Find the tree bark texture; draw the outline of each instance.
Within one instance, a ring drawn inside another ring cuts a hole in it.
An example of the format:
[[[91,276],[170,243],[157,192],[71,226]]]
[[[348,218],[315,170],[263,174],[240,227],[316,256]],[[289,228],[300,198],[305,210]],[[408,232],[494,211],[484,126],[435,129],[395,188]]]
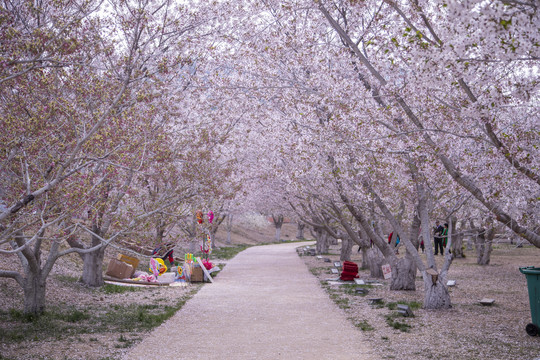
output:
[[[469,219],[470,228],[469,231],[470,234],[467,239],[467,250],[471,251],[472,249],[473,251],[473,244],[477,243],[476,242],[476,236],[478,235],[473,235],[475,226],[474,223],[473,219]]]
[[[317,253],[320,254],[324,254],[328,253],[329,245],[328,239],[328,235],[325,231],[319,230],[315,230],[315,232],[317,239],[316,245]]]
[[[34,272],[27,272],[23,287],[24,295],[24,314],[30,314],[39,315],[44,312],[45,308],[46,277],[42,274],[41,270]]]
[[[459,232],[457,230],[457,221],[453,221],[452,224],[453,230],[452,228],[452,233],[456,235],[453,236],[452,249],[452,254],[453,254],[455,258],[464,258],[465,256],[463,249],[463,237],[464,239],[463,230],[464,230],[462,225]],[[463,226],[463,220],[461,223]]]
[[[390,287],[390,290],[416,290],[415,281],[416,271],[417,269],[414,260],[411,256],[407,256],[398,259],[393,265],[392,268],[392,279]]]
[[[297,231],[296,238],[302,240],[300,239],[304,239],[304,232],[305,224],[301,222],[298,222],[297,227]]]
[[[276,228],[275,239],[276,242],[280,242],[281,238],[281,231],[284,219],[283,215],[278,215],[276,216],[272,215],[273,220],[275,228]]]
[[[87,253],[81,255],[83,262],[83,270],[81,280],[82,283],[88,286],[93,287],[98,287],[104,285],[103,274],[103,264],[105,249],[105,247],[98,248],[100,249]],[[101,240],[96,236],[92,235],[91,243],[91,247],[101,244]],[[93,227],[93,232],[99,236],[102,236],[102,231],[96,226]]]
[[[369,268],[369,263],[368,252],[369,248],[365,247],[361,247],[360,249],[362,253],[362,262],[361,269],[364,270]]]
[[[27,247],[17,253],[23,267],[24,275],[16,272],[11,272],[9,276],[16,280],[23,290],[24,296],[24,313],[39,316],[45,309],[46,300],[45,296],[46,284],[46,280],[58,257],[59,242],[52,240],[47,259],[43,262],[41,248],[41,239],[45,232],[44,230],[38,234],[38,238],[33,248]],[[10,244],[14,248],[25,246],[26,240],[22,231],[18,231],[14,239]]]
[[[381,251],[376,247],[374,247],[367,250],[368,265],[370,272],[370,277],[375,278],[383,278],[382,266],[386,261]]]
[[[104,249],[100,249],[83,255],[83,271],[82,275],[81,282],[91,287],[98,287],[104,285],[103,274],[103,269]]]
[[[491,227],[487,230],[481,229],[480,233],[476,238],[476,242],[477,264],[482,265],[489,265],[490,261],[490,257],[492,250],[492,245],[495,233],[494,227]]]
[[[438,278],[437,282],[433,284],[431,276],[427,275],[424,276],[425,295],[423,309],[447,309],[452,307],[449,293],[447,288],[440,277]]]
[[[351,256],[353,241],[347,237],[342,238],[341,247],[340,260],[343,261],[351,261]]]
[[[233,216],[232,214],[228,214],[227,217],[226,227],[227,233],[226,244],[231,244],[231,236],[233,220]]]

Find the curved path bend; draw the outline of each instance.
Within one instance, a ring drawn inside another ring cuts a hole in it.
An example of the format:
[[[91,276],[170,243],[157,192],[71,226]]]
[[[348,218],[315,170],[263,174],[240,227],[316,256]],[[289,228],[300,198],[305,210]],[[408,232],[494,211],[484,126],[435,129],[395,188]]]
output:
[[[155,330],[126,355],[123,359],[203,359],[207,360],[264,359],[355,359],[368,360],[377,359],[361,332],[351,324],[320,287],[317,280],[308,270],[294,249],[306,243],[288,243],[284,244],[251,247],[231,259],[212,285],[208,283],[170,319]]]

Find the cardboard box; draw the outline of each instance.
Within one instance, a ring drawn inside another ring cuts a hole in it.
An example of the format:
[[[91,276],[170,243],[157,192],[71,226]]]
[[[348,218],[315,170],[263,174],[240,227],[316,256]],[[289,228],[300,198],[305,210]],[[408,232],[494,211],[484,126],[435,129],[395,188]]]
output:
[[[117,259],[111,259],[111,261],[109,262],[107,270],[105,274],[109,276],[121,279],[131,278],[130,277],[134,270],[132,266],[124,262]]]
[[[191,282],[203,282],[204,278],[203,272],[201,267],[196,265],[193,268],[191,276]]]
[[[117,260],[119,260],[128,264],[132,266],[133,269],[131,274],[128,276],[132,279],[133,275],[137,268],[139,264],[139,260],[137,258],[128,256],[123,254],[118,254],[117,256]]]

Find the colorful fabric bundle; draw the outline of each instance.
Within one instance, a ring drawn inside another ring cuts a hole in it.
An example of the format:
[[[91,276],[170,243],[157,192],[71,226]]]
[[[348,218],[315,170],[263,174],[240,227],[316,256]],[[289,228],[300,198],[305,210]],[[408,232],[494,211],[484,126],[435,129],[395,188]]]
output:
[[[343,266],[343,270],[339,278],[343,281],[351,281],[355,278],[358,278],[358,265],[355,263],[348,261],[344,261]]]

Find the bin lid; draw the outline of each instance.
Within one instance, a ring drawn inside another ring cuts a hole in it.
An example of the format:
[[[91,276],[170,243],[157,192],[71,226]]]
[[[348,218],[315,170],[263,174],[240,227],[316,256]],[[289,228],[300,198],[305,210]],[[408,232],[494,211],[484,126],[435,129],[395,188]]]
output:
[[[530,267],[520,267],[519,269],[521,273],[528,275],[540,275],[540,267],[528,266]]]

